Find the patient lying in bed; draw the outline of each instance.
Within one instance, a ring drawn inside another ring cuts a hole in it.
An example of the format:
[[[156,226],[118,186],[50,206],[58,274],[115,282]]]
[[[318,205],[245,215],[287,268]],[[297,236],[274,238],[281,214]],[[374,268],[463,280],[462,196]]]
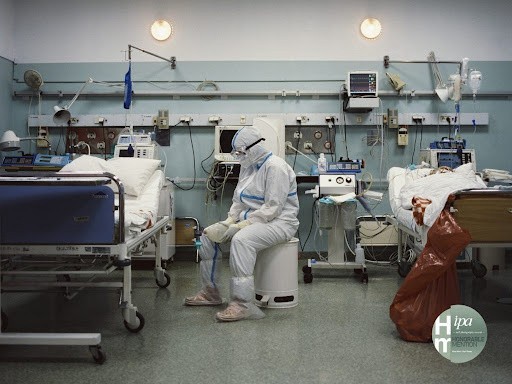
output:
[[[486,184],[482,180],[472,169],[472,164],[466,164],[454,169],[444,169],[420,168],[413,170],[395,167],[390,169],[387,176],[389,184],[390,203],[393,213],[399,221],[417,232],[421,232],[418,227],[424,226],[431,227],[443,209],[450,194],[460,190],[474,188],[486,188]]]
[[[124,187],[125,192],[124,196],[125,200],[125,237],[139,233],[143,230],[149,228],[156,222],[158,211],[159,197],[165,178],[164,173],[158,169],[161,160],[134,158],[117,158],[106,160],[96,157],[84,155],[63,167],[59,172],[108,172],[117,176],[121,181]],[[118,213],[116,210],[116,224],[118,221]],[[115,192],[118,192],[114,185]]]

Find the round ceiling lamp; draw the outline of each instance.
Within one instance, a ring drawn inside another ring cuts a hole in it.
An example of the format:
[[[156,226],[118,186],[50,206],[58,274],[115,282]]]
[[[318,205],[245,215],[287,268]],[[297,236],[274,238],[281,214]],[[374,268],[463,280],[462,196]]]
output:
[[[377,38],[380,34],[382,29],[381,23],[377,19],[373,18],[367,18],[361,23],[360,28],[361,32],[364,37],[368,39],[373,39]]]
[[[151,26],[151,33],[152,35],[156,40],[163,41],[167,39],[171,36],[173,29],[170,23],[165,20],[155,20]]]

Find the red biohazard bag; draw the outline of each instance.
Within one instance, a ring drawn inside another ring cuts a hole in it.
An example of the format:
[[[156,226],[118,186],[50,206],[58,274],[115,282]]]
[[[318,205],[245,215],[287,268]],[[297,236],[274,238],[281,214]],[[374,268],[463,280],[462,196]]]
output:
[[[470,233],[460,227],[447,209],[444,209],[427,234],[427,242],[423,251],[400,287],[390,307],[390,317],[396,326],[401,338],[408,341],[427,342],[431,340],[432,327],[437,317],[452,305],[459,304],[460,296],[456,266],[456,259],[471,240]]]

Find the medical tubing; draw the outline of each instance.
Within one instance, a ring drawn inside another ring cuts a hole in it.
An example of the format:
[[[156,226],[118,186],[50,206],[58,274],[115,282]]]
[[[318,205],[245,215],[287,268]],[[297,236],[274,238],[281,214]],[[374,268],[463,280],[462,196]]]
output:
[[[193,165],[193,174],[194,174],[193,178],[193,182],[192,186],[188,188],[184,188],[173,182],[174,185],[181,190],[182,190],[186,191],[191,190],[195,187],[196,181],[196,168],[195,151],[192,138],[191,129],[190,125],[188,122],[187,125],[189,130],[189,134],[192,151]]]
[[[307,155],[303,153],[294,147],[290,144],[286,145],[297,153],[301,154],[303,156],[307,159],[311,161],[315,164],[317,164],[317,161],[316,161],[312,159]]]
[[[312,206],[311,217],[311,222],[308,234],[303,245],[302,244],[301,251],[303,252],[307,243],[309,239],[313,228],[315,213],[316,203],[320,198],[321,197],[317,197],[313,202]]]

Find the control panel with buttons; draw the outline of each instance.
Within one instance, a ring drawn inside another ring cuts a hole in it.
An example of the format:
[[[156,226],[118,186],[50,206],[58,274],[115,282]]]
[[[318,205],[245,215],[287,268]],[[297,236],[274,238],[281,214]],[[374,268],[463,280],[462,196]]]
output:
[[[356,174],[333,174],[319,174],[319,191],[320,195],[342,195],[353,192],[356,192]]]

